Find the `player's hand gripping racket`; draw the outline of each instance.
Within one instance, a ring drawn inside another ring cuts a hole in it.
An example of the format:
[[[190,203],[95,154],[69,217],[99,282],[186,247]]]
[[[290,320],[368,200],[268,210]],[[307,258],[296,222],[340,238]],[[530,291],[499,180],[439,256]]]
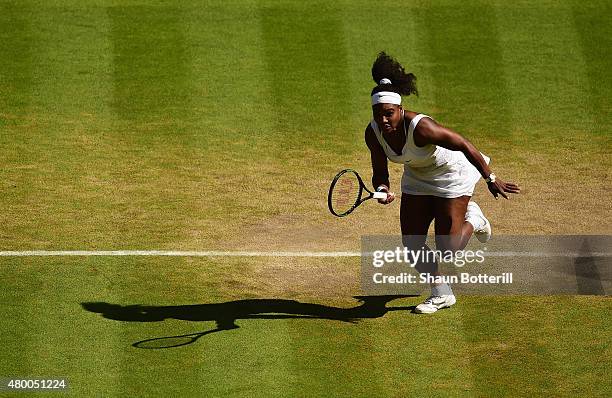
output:
[[[387,200],[387,193],[383,192],[373,192],[368,189],[357,172],[351,169],[345,169],[338,173],[333,180],[330,187],[328,195],[328,206],[331,213],[336,216],[343,217],[349,214],[364,202],[370,199],[376,199]]]

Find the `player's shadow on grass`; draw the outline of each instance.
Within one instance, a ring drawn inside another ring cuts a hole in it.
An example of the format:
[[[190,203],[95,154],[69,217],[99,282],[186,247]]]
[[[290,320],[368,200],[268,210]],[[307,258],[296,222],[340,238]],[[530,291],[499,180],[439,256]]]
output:
[[[92,302],[82,303],[83,308],[88,311],[102,314],[104,318],[121,321],[134,322],[156,322],[168,319],[175,319],[193,321],[215,321],[217,328],[196,334],[150,339],[132,344],[140,348],[165,348],[181,346],[195,342],[198,338],[210,333],[235,329],[239,327],[235,322],[240,319],[289,319],[293,318],[308,319],[322,319],[353,323],[363,319],[369,319],[382,317],[388,312],[397,310],[414,311],[414,306],[398,307],[387,307],[387,303],[396,299],[417,296],[397,295],[388,295],[384,296],[355,296],[361,303],[354,307],[345,308],[281,299],[248,299],[219,303],[173,306],[120,305],[101,302]]]

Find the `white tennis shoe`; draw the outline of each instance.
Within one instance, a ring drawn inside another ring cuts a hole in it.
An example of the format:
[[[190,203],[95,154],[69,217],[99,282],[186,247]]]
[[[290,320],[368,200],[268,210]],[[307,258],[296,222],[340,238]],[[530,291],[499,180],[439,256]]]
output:
[[[431,296],[427,298],[424,302],[415,307],[415,313],[428,314],[433,313],[443,308],[447,308],[455,304],[456,300],[455,296],[451,294],[452,295]]]
[[[468,203],[465,220],[469,222],[473,225],[474,229],[473,233],[480,242],[484,243],[491,239],[492,231],[490,223],[483,213],[479,206],[475,202],[471,201]]]

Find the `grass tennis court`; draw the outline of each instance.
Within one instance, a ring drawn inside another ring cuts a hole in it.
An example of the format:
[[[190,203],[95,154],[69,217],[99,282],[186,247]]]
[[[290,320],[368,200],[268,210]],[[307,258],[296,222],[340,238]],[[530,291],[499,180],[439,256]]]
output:
[[[383,48],[416,74],[420,97],[408,97],[406,107],[425,113],[463,134],[491,158],[496,173],[521,184],[522,194],[506,202],[492,200],[482,183],[474,196],[492,222],[495,234],[611,234],[612,195],[607,183],[612,169],[611,61],[612,7],[606,1],[516,1],[310,2],[288,1],[0,1],[0,250],[171,250],[358,251],[361,235],[399,233],[398,206],[363,206],[347,219],[332,218],[325,203],[329,181],[339,169],[351,167],[370,178],[369,157],[362,133],[370,118],[371,62]],[[355,311],[360,318],[350,322],[329,315],[360,306],[359,258],[215,257],[0,257],[2,323],[0,377],[68,377],[73,396],[509,396],[610,396],[611,306],[610,296],[459,297],[457,306],[432,316],[417,316],[408,310],[423,298],[403,297],[388,301],[384,310]],[[239,300],[238,328],[207,334],[191,345],[169,349],[141,350],[131,344],[147,339],[214,330],[214,303],[224,310]],[[193,320],[171,319],[153,322],[108,319],[82,306],[91,302],[173,308],[167,313],[180,318],[198,304]],[[251,307],[287,308],[294,315],[249,313]],[[402,168],[391,167],[391,183],[397,189]]]

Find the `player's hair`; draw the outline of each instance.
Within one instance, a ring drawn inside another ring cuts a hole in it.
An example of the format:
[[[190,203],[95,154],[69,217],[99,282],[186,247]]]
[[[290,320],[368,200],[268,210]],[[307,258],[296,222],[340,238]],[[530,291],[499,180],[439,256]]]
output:
[[[391,91],[403,95],[418,94],[416,86],[416,76],[411,73],[406,73],[403,66],[392,57],[387,54],[384,51],[379,53],[372,67],[372,77],[377,85],[372,90],[371,95],[381,91]],[[380,84],[380,81],[385,78],[389,79],[392,84]]]

